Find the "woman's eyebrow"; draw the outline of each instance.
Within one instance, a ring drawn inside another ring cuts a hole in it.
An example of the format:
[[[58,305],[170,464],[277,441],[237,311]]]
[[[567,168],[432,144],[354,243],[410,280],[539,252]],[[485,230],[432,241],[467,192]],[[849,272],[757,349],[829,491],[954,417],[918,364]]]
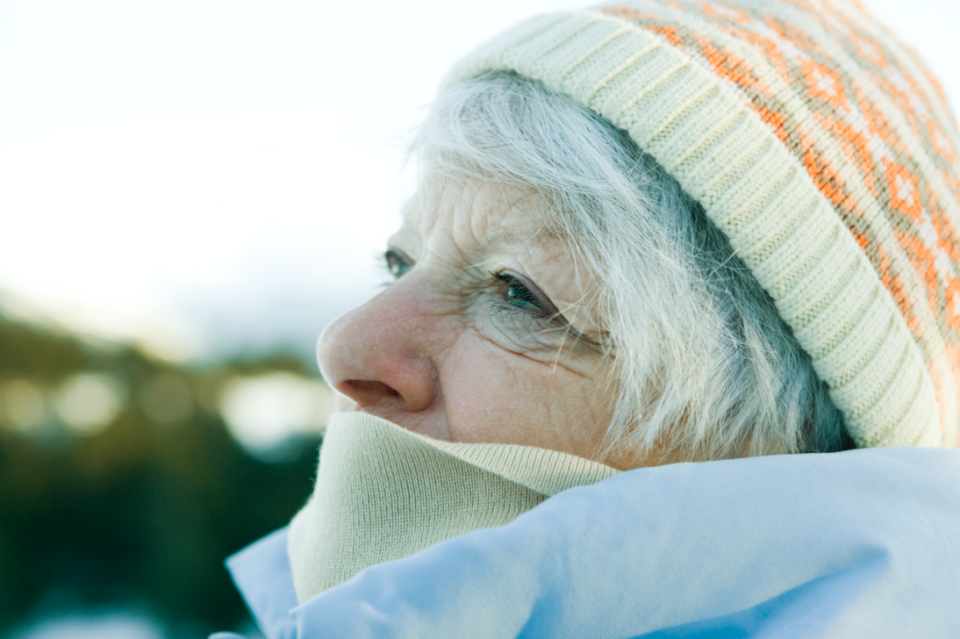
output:
[[[515,233],[501,228],[499,228],[489,233],[485,234],[484,239],[484,243],[490,246],[499,248],[512,249],[518,248],[524,245],[523,241],[519,239]]]
[[[417,254],[422,246],[422,240],[420,236],[405,219],[402,226],[390,235],[387,239],[386,243],[389,248],[403,249],[411,258]]]
[[[541,242],[560,239],[557,233],[543,223],[521,225],[519,229],[516,225],[506,227],[498,225],[484,234],[483,240],[487,245],[512,250],[523,248],[529,248],[532,242]]]

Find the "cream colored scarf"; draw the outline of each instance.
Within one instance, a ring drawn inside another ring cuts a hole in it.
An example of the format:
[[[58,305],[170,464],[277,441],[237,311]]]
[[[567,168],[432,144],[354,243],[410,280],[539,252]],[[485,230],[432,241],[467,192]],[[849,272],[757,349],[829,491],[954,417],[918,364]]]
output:
[[[295,516],[290,527],[288,551],[297,597],[301,603],[378,563],[406,557],[436,543],[477,529],[503,525],[552,496],[571,487],[593,484],[619,472],[602,464],[559,452],[515,445],[450,443],[423,437],[382,419],[363,413],[353,412],[332,415],[324,437],[315,489],[307,505]]]

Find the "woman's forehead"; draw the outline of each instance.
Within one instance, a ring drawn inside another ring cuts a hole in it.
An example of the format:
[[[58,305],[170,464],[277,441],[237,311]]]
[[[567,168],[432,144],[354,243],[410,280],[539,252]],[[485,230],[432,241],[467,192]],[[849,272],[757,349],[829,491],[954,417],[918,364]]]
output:
[[[553,222],[545,213],[543,199],[536,191],[475,179],[433,181],[425,184],[403,208],[403,226],[397,235],[412,239],[425,240],[439,231],[450,236],[465,248],[512,252],[528,249],[532,243],[539,245],[555,242],[560,239]]]

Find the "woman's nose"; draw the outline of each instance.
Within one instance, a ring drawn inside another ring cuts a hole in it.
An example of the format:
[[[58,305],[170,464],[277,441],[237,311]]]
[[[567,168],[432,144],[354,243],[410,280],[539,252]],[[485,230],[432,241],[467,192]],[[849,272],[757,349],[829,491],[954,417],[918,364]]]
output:
[[[318,360],[322,375],[329,385],[357,404],[360,409],[374,407],[395,411],[418,412],[428,409],[437,397],[437,376],[428,346],[433,322],[428,313],[423,313],[414,291],[401,291],[398,282],[363,305],[340,317],[323,332],[318,344]]]

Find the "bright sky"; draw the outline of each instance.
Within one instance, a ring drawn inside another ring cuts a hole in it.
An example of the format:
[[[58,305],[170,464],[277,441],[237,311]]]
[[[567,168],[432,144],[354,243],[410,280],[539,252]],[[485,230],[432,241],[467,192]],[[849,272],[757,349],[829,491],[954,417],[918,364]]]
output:
[[[488,0],[472,3],[431,0],[343,2],[245,0],[4,0],[0,6],[0,190],[0,287],[9,306],[17,300],[71,325],[98,333],[135,338],[171,355],[280,344],[308,345],[331,319],[373,294],[382,278],[372,257],[393,229],[405,188],[398,178],[400,148],[449,64],[474,46],[529,14],[590,4],[571,0]],[[867,0],[867,5],[923,55],[958,104],[960,100],[960,9],[951,0]]]

